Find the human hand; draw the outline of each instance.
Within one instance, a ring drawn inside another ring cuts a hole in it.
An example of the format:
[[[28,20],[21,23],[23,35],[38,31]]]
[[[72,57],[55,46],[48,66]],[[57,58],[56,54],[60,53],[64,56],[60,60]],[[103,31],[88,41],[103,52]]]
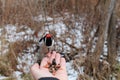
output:
[[[60,54],[55,52],[54,50],[52,54],[50,53],[48,53],[48,57],[43,58],[41,62],[40,67],[38,63],[35,63],[31,68],[31,72],[33,76],[35,79],[36,80],[37,80],[44,77],[51,77],[58,78],[60,80],[68,80],[68,78],[66,68],[66,62],[64,58],[63,57],[62,59]],[[60,67],[54,74],[50,72],[49,71],[49,65],[52,64],[53,59],[55,59],[57,65],[60,65]]]

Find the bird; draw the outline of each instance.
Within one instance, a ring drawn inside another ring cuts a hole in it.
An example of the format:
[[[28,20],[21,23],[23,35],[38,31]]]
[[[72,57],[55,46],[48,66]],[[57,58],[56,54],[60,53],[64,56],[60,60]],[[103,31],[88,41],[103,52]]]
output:
[[[44,44],[47,48],[49,53],[53,48],[54,42],[54,40],[52,34],[51,35],[48,31],[39,41],[40,46],[43,41],[44,43]]]
[[[37,62],[40,63],[43,57],[46,56],[46,53],[51,52],[53,50],[54,40],[52,34],[51,34],[48,32],[47,32],[39,39],[37,47],[35,51],[36,53],[37,51],[36,57],[37,55]]]

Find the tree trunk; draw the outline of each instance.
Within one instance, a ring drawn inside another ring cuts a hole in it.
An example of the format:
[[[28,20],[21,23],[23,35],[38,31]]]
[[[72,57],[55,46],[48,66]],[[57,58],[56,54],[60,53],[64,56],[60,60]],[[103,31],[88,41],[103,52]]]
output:
[[[117,50],[116,47],[116,19],[113,13],[110,21],[110,22],[108,34],[108,61],[111,65],[111,69],[113,67],[116,61]]]
[[[106,22],[106,28],[108,28],[108,31],[106,31],[106,35],[104,36],[108,42],[108,61],[111,65],[111,70],[113,66],[114,65],[116,60],[115,61],[116,57],[115,59],[117,53],[116,44],[116,18],[114,12],[116,11],[114,11],[116,3],[116,0],[111,0],[108,12],[108,18]]]

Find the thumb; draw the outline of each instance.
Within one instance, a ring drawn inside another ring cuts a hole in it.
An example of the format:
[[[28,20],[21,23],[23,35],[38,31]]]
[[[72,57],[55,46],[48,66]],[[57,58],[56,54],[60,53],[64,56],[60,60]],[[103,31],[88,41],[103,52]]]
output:
[[[35,80],[38,80],[39,78],[40,77],[38,71],[39,73],[40,68],[38,63],[35,63],[31,68],[30,72],[31,72],[32,75]]]
[[[36,63],[31,67],[31,71],[38,70],[40,67],[38,63]]]
[[[61,58],[60,61],[61,61],[60,64],[62,69],[66,70],[66,63],[65,58]]]

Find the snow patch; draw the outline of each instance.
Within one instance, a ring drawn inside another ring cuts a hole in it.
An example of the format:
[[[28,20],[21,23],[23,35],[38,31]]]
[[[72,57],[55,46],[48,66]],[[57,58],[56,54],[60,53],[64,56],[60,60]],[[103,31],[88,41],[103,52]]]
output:
[[[78,75],[77,77],[78,73],[78,72],[73,69],[72,66],[73,61],[69,61],[71,62],[67,62],[66,65],[68,76],[68,80],[77,80],[77,79]]]
[[[2,76],[0,74],[0,80],[4,80],[9,78],[8,77]]]
[[[56,33],[56,37],[60,37],[62,33],[63,34],[64,34],[66,30],[66,28],[65,24],[62,23],[64,22],[61,22],[51,25],[45,27],[46,32],[47,31],[51,30],[50,31],[54,30]]]
[[[23,73],[18,71],[14,71],[12,75],[14,75],[12,76],[18,80],[22,80],[21,76]]]
[[[22,56],[17,58],[19,66],[18,64],[17,67],[20,71],[22,68],[24,72],[27,73],[30,71],[30,66],[34,64],[34,55],[30,53],[25,54],[23,53],[20,54],[24,54]]]

